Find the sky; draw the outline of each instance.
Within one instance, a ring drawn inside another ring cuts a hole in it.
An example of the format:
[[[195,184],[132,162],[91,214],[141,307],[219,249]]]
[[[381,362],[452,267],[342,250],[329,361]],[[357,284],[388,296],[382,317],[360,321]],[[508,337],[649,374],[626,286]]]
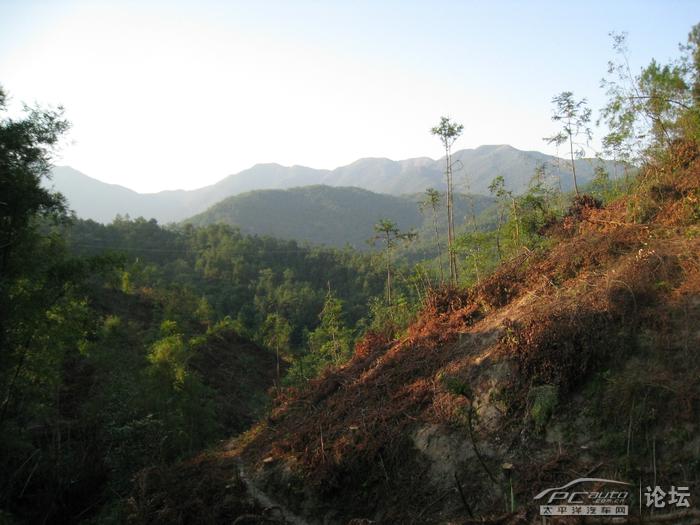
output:
[[[143,192],[202,187],[257,164],[271,162],[331,169],[365,157],[441,157],[441,144],[429,131],[444,114],[465,125],[455,149],[473,148],[483,144],[509,144],[520,149],[557,153],[541,139],[555,133],[551,100],[556,93],[572,90],[577,98],[586,97],[595,115],[606,99],[599,86],[613,54],[609,32],[627,31],[632,69],[637,70],[654,58],[663,62],[678,56],[678,44],[685,41],[692,25],[700,21],[700,1],[541,2],[537,1],[310,1],[298,0],[200,1],[0,0],[0,80],[16,111],[21,103],[63,106],[72,126],[55,163],[71,166],[92,177]]]

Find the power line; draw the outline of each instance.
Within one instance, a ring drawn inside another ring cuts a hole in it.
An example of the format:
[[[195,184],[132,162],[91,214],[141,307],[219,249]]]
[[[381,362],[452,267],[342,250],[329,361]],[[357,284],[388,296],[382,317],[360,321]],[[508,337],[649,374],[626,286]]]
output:
[[[344,249],[327,247],[315,248],[273,249],[262,247],[259,250],[244,252],[240,251],[236,251],[231,255],[262,255],[270,253],[277,254],[286,254],[301,253],[311,255],[341,255],[345,254]],[[69,241],[70,247],[89,248],[114,251],[118,252],[122,251],[127,252],[146,252],[176,254],[186,255],[193,251],[189,248],[184,248],[179,250],[171,249],[148,247],[137,248],[131,247],[119,247],[111,246],[107,244],[94,244],[82,242],[75,242]],[[351,247],[354,252],[353,255],[366,255],[368,252],[361,252],[357,248]],[[211,247],[207,247],[202,249],[204,250]]]

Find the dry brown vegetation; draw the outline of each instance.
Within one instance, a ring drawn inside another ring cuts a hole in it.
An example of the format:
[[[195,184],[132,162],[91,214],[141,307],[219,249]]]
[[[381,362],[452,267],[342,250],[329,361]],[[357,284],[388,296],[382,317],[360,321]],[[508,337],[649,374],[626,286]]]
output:
[[[190,474],[196,480],[216,469],[228,473],[236,461],[242,461],[256,485],[311,522],[354,523],[530,523],[533,517],[532,495],[551,484],[590,474],[690,486],[693,493],[700,478],[700,445],[696,440],[700,410],[700,228],[700,158],[695,145],[677,144],[662,163],[647,166],[638,190],[603,209],[595,201],[580,200],[563,221],[549,226],[552,245],[548,250],[520,253],[471,290],[437,289],[427,301],[421,314],[400,340],[390,341],[371,333],[358,345],[351,361],[298,391],[291,390],[280,396],[268,417]],[[167,504],[155,499],[143,507],[153,512]],[[516,509],[508,508],[511,485]]]

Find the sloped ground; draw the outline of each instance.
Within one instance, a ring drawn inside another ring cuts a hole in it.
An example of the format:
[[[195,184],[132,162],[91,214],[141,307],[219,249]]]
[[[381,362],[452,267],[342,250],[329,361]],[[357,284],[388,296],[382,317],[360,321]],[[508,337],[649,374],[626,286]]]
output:
[[[238,335],[234,330],[228,329],[209,334],[203,344],[197,346],[189,365],[200,374],[202,381],[213,391],[221,426],[229,432],[239,432],[248,428],[263,412],[269,400],[267,392],[275,382],[276,360],[273,354],[259,347],[254,343]],[[281,366],[282,373],[286,370],[287,364],[282,361]]]
[[[210,458],[190,483],[243,464],[249,480],[283,507],[313,523],[540,523],[533,497],[540,490],[586,476],[627,480],[638,485],[690,486],[692,505],[699,504],[700,440],[697,436],[700,411],[700,205],[700,159],[694,147],[679,147],[664,165],[649,168],[639,193],[604,210],[583,206],[549,231],[553,247],[541,252],[523,252],[469,292],[437,291],[403,339],[394,342],[369,334],[348,364],[309,385],[306,389],[281,396],[268,418]],[[153,521],[160,507],[150,504],[141,509],[141,521]],[[698,516],[670,518],[672,523],[696,523]],[[643,215],[642,222],[631,222],[630,212]],[[228,517],[232,507],[221,506],[221,517]]]

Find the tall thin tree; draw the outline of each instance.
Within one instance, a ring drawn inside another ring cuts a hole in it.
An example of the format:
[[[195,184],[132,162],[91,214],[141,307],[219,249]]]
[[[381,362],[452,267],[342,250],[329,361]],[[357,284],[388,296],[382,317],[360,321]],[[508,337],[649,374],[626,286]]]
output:
[[[572,92],[566,91],[553,97],[554,111],[551,119],[562,124],[561,130],[553,136],[543,138],[547,143],[559,146],[568,142],[570,153],[571,168],[575,192],[579,197],[579,190],[577,182],[575,158],[581,158],[586,154],[582,143],[578,141],[578,137],[583,136],[586,145],[588,145],[592,137],[589,125],[591,118],[591,110],[587,105],[587,99],[576,100]]]
[[[450,278],[453,285],[457,284],[458,273],[454,243],[455,232],[453,206],[453,167],[452,154],[451,150],[454,143],[461,134],[464,127],[463,125],[452,121],[449,117],[441,117],[439,125],[432,128],[431,133],[439,137],[445,149],[445,169],[447,189],[447,194],[446,199],[447,205],[448,227],[448,254],[450,265]]]
[[[414,232],[401,232],[398,228],[395,222],[389,219],[381,219],[374,227],[376,234],[371,240],[373,242],[382,241],[384,244],[386,261],[387,277],[386,293],[387,295],[387,303],[390,307],[392,303],[392,251],[399,240],[411,241],[418,235]]]
[[[273,313],[268,315],[263,324],[264,341],[267,346],[275,350],[276,360],[276,389],[278,394],[280,393],[281,383],[280,356],[280,352],[289,350],[290,340],[292,328],[289,322],[281,315],[277,313]]]
[[[495,197],[497,206],[497,226],[495,234],[495,238],[498,260],[501,261],[503,257],[503,252],[501,244],[501,232],[505,219],[508,205],[507,200],[511,194],[505,187],[505,181],[503,175],[499,175],[494,178],[488,188],[491,194]]]
[[[435,235],[435,239],[437,251],[440,276],[440,282],[444,284],[444,272],[442,254],[438,224],[437,212],[441,204],[442,197],[439,191],[433,188],[428,188],[425,192],[424,198],[420,205],[421,212],[425,212],[429,207],[432,211],[432,218]]]

